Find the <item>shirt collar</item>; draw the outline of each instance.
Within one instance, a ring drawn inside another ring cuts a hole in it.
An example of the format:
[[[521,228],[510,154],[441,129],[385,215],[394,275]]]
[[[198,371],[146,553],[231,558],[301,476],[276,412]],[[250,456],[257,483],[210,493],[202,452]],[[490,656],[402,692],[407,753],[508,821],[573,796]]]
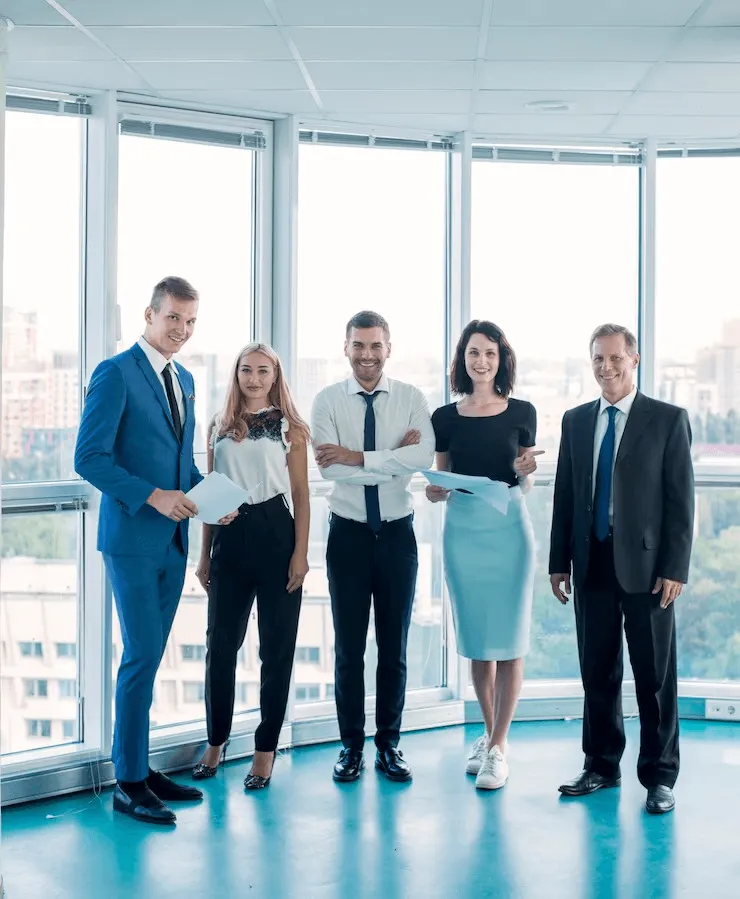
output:
[[[169,360],[165,357],[156,349],[142,336],[138,339],[137,343],[143,351],[154,370],[157,375],[161,375],[164,369],[172,360]]]
[[[368,392],[359,383],[353,375],[347,382],[347,389],[349,394],[351,395]],[[389,392],[389,381],[386,375],[382,373],[380,380],[372,392]]]
[[[613,405],[626,416],[628,416],[636,396],[637,390],[635,386],[630,393],[615,404],[612,404],[601,395],[599,413],[601,414],[607,408]]]

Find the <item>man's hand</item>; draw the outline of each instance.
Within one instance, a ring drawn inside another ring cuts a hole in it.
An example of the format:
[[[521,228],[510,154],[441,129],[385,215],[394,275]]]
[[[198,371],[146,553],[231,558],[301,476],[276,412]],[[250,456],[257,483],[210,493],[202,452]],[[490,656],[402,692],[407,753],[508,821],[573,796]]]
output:
[[[654,594],[662,593],[662,597],[660,603],[660,608],[665,609],[675,601],[681,594],[683,586],[681,582],[672,580],[665,578],[658,577],[652,592]]]
[[[146,502],[162,515],[174,521],[178,522],[196,515],[198,511],[197,506],[180,490],[163,490],[156,488]]]
[[[526,477],[534,473],[537,468],[535,457],[544,453],[544,450],[537,450],[527,449],[524,453],[515,459],[514,464],[514,469],[518,477]]]
[[[409,429],[406,433],[396,448],[399,449],[406,446],[417,445],[421,442],[421,432],[416,429]]]
[[[332,444],[322,444],[314,447],[316,461],[319,467],[324,468],[336,464],[340,464],[357,467],[362,467],[364,461],[363,452],[353,451],[341,446]]]
[[[226,526],[232,522],[238,517],[239,513],[239,509],[236,510],[223,517],[219,519],[218,524],[222,526]]]
[[[571,590],[571,579],[569,573],[556,573],[550,575],[551,588],[554,596],[564,605],[568,603]],[[561,589],[561,584],[564,584],[564,589]]]
[[[210,585],[211,557],[201,558],[201,559],[195,572],[196,577],[205,591],[208,592]]]

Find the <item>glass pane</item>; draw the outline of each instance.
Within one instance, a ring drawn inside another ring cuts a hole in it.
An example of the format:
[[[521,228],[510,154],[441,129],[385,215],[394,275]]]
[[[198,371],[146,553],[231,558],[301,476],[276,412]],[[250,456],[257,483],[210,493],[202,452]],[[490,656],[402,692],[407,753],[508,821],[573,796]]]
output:
[[[81,181],[84,122],[80,119],[10,111],[6,113],[6,150],[3,302],[2,480],[7,481],[38,481],[74,478],[73,455],[80,408],[79,350],[81,247]]]
[[[659,397],[688,408],[691,416],[695,462],[708,466],[740,466],[740,305],[737,298],[740,281],[736,235],[736,220],[740,194],[740,158],[707,158],[703,159],[659,159],[657,178],[656,346],[656,385]]]
[[[15,514],[2,516],[2,572],[0,600],[0,665],[2,673],[0,703],[0,750],[5,754],[79,741],[78,692],[79,653],[78,632],[78,558],[80,513],[67,512],[46,514]]]
[[[334,699],[334,634],[325,558],[329,519],[328,506],[323,488],[322,495],[311,497],[311,529],[309,545],[309,572],[305,581],[295,661],[295,699],[298,703]],[[440,686],[442,681],[443,589],[442,560],[442,505],[428,503],[423,492],[423,483],[413,483],[415,499],[415,528],[418,546],[419,568],[407,652],[407,690]],[[367,695],[375,695],[377,655],[373,618],[371,613],[365,656],[365,687]]]
[[[716,681],[740,681],[740,489],[702,488],[697,490],[696,531],[689,582],[676,604],[679,678],[701,678]]]
[[[412,383],[424,392],[432,411],[444,401],[445,379],[442,362],[445,350],[446,154],[433,152],[301,145],[299,152],[297,367],[293,385],[300,411],[308,418],[315,395],[328,384],[347,378],[351,372],[344,354],[345,326],[351,316],[362,309],[377,311],[389,321],[393,351],[385,371],[391,376]],[[310,454],[311,474],[322,494],[312,499],[311,550],[297,647],[320,647],[320,665],[303,662],[299,654],[296,663],[296,702],[334,698],[334,639],[325,564],[328,511],[324,494],[326,490]],[[419,495],[415,523],[419,552],[419,578],[408,647],[408,689],[441,685],[442,590],[440,557],[442,517]],[[375,639],[371,621],[366,654],[367,693],[375,693]]]
[[[538,416],[537,446],[548,451],[541,463],[556,462],[562,414],[569,408],[599,395],[589,364],[589,337],[594,328],[603,322],[616,322],[637,330],[639,223],[639,178],[637,168],[602,167],[555,164],[496,163],[479,161],[473,163],[472,268],[471,317],[492,320],[504,330],[517,355],[518,371],[516,395],[535,404]]]
[[[349,367],[343,352],[346,323],[353,314],[364,309],[376,311],[389,321],[393,351],[386,370],[392,376],[414,384],[426,394],[432,410],[442,403],[445,376],[440,363],[444,357],[445,299],[446,154],[435,152],[301,145],[299,152],[297,371],[294,387],[300,410],[308,417],[314,397],[324,386],[349,376]]]
[[[183,276],[199,291],[201,300],[194,334],[177,358],[193,374],[196,385],[196,462],[205,468],[205,432],[210,419],[221,406],[230,369],[238,350],[250,341],[252,289],[254,151],[122,135],[119,144],[118,301],[121,312],[121,350],[135,342],[143,332],[144,312],[156,282],[169,275]]]

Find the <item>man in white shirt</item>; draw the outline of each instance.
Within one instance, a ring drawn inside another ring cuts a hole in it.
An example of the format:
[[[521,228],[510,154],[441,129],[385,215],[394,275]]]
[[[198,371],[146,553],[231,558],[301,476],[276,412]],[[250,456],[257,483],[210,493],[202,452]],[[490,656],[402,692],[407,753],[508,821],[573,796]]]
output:
[[[316,397],[312,413],[312,433],[317,463],[324,478],[335,483],[330,499],[331,521],[327,547],[327,567],[335,634],[335,697],[343,749],[334,768],[335,781],[356,781],[364,766],[364,656],[372,598],[374,605],[378,660],[376,696],[376,767],[392,780],[405,781],[412,774],[398,747],[406,684],[406,648],[418,566],[416,542],[413,527],[413,499],[408,486],[414,471],[431,467],[435,443],[427,402],[417,387],[386,377],[382,371],[391,351],[389,325],[379,314],[366,311],[353,316],[346,327],[345,352],[354,373],[348,380],[329,386]]]
[[[674,809],[673,790],[679,770],[676,646],[674,604],[688,578],[693,533],[694,489],[690,426],[686,410],[649,398],[634,388],[639,357],[635,336],[623,326],[607,324],[595,330],[590,344],[593,373],[602,391],[600,399],[568,411],[564,417],[555,486],[549,569],[553,594],[564,604],[569,600],[572,569],[579,656],[585,697],[583,730],[584,770],[573,780],[559,787],[564,796],[578,796],[620,784],[620,762],[625,746],[621,699],[624,627],[634,674],[641,726],[637,776],[647,791],[646,810],[657,815]]]

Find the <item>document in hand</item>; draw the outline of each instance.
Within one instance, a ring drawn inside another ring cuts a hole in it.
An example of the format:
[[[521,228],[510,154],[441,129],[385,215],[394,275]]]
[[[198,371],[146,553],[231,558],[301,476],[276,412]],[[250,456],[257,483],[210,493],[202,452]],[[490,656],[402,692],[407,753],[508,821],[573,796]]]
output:
[[[211,472],[198,484],[185,495],[198,506],[198,515],[194,518],[208,524],[217,524],[220,519],[234,511],[249,499],[250,495],[248,491],[240,487],[223,474],[218,472]]]
[[[427,470],[420,471],[431,484],[450,490],[460,490],[474,494],[504,514],[507,512],[510,499],[509,487],[505,482],[493,481],[486,477],[468,476],[445,471]]]

